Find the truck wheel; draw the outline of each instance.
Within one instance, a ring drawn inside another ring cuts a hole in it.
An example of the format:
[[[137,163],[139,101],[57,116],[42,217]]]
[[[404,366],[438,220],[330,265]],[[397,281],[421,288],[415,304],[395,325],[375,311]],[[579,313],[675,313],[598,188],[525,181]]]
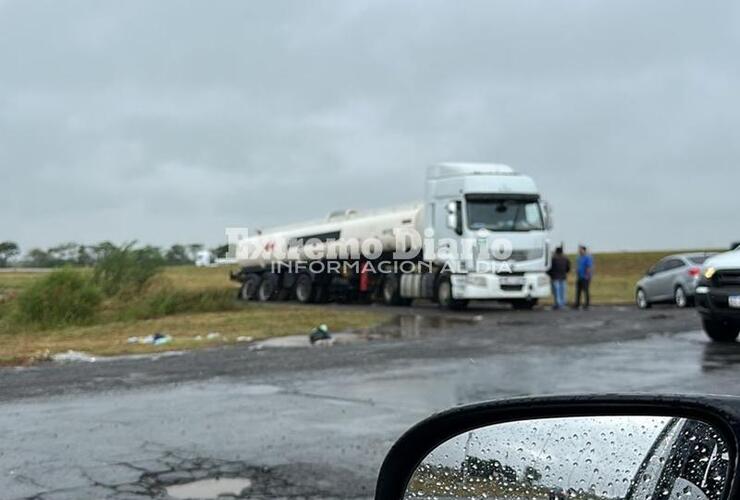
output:
[[[314,286],[312,277],[308,274],[304,273],[297,277],[294,291],[297,300],[301,303],[307,304],[314,301]]]
[[[261,282],[261,278],[258,274],[252,273],[248,273],[239,290],[238,295],[238,299],[246,301],[250,301],[255,299]]]
[[[441,308],[453,310],[464,310],[468,304],[468,300],[453,299],[452,294],[452,286],[449,277],[441,277],[438,284],[437,293],[437,300]]]
[[[650,303],[647,299],[647,295],[643,289],[639,288],[636,292],[635,299],[636,304],[638,308],[643,309],[647,309],[651,307]]]
[[[674,292],[674,302],[677,308],[684,308],[688,306],[688,299],[685,292],[683,288],[679,284],[676,288]]]
[[[538,304],[538,299],[516,299],[511,301],[513,309],[518,310],[531,310]]]
[[[292,298],[293,291],[295,283],[295,275],[290,274],[286,273],[281,276],[280,285],[277,290],[276,295],[274,300],[281,301],[286,301]]]
[[[718,320],[704,318],[702,322],[704,330],[711,339],[716,342],[731,342],[735,341],[740,333],[740,326],[736,323],[725,322]]]
[[[411,299],[401,297],[400,292],[400,280],[398,276],[394,274],[387,274],[384,279],[381,292],[384,304],[396,306],[403,305],[408,305],[411,303]]]
[[[277,292],[278,284],[278,276],[274,274],[270,273],[264,276],[260,284],[257,292],[257,296],[258,300],[264,302],[272,300],[275,296]]]

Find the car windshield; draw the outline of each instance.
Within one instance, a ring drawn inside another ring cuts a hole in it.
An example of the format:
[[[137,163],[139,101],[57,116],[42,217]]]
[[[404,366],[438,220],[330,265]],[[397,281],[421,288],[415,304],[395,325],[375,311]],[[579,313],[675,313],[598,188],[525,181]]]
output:
[[[704,263],[710,256],[708,255],[702,255],[700,256],[691,256],[687,259],[693,264],[695,264],[699,265]]]
[[[544,230],[543,220],[539,204],[536,199],[526,199],[486,198],[468,197],[467,202],[467,209],[468,227],[473,230],[484,229],[492,231],[521,231]]]

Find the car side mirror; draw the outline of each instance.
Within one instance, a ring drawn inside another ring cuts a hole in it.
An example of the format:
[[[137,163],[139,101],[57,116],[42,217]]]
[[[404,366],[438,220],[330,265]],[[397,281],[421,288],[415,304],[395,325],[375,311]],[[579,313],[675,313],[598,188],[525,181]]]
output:
[[[472,499],[485,498],[528,500],[614,500],[676,499],[727,500],[738,498],[737,442],[740,435],[740,397],[575,396],[571,397],[532,398],[479,404],[457,408],[436,415],[413,427],[391,448],[380,470],[375,499]]]
[[[646,271],[646,275],[649,276],[653,276],[655,273],[655,269],[653,266]]]

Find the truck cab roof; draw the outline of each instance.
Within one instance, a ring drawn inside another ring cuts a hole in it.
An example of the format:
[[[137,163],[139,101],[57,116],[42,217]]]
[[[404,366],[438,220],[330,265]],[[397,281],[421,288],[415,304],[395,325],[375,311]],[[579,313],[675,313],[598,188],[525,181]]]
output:
[[[504,164],[488,163],[447,162],[433,165],[428,168],[427,175],[429,179],[438,178],[473,175],[520,175],[509,166]]]

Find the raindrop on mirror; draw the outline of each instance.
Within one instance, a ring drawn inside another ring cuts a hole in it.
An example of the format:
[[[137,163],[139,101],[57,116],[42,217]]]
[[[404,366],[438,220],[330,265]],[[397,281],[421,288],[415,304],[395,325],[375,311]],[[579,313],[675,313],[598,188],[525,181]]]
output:
[[[450,439],[432,451],[415,471],[407,487],[406,499],[590,500],[723,500],[730,470],[728,446],[719,431],[706,422],[683,418],[656,416],[605,416],[554,418],[503,423],[476,429]]]

